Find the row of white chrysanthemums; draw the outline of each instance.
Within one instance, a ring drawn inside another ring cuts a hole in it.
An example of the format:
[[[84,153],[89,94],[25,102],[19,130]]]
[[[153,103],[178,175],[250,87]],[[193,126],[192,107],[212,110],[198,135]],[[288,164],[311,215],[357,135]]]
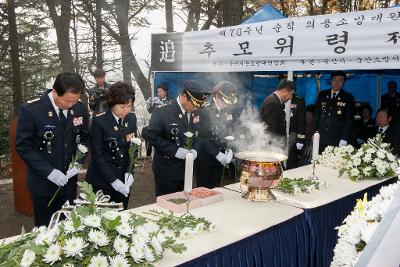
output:
[[[78,227],[74,226],[74,221],[70,219],[65,220],[52,229],[42,227],[36,230],[38,234],[34,240],[35,245],[30,249],[26,249],[20,262],[20,266],[27,267],[35,263],[40,265],[44,264],[66,266],[88,266],[93,267],[106,266],[131,266],[135,263],[142,263],[146,262],[150,264],[162,258],[165,249],[169,248],[179,253],[186,249],[176,242],[172,234],[161,229],[155,224],[148,221],[144,223],[135,221],[129,213],[123,212],[108,211],[104,213],[93,214],[82,217],[76,217],[81,220]],[[197,224],[194,229],[184,229],[181,233],[181,238],[186,238],[207,228],[202,224]],[[110,223],[118,217],[116,216],[121,216],[120,224],[110,231]],[[104,225],[109,225],[108,230],[105,229]],[[80,264],[76,265],[77,260]]]
[[[385,213],[396,193],[400,191],[400,180],[398,182],[381,188],[379,194],[373,197],[371,201],[368,202],[365,195],[363,200],[358,200],[357,204],[352,213],[348,216],[347,216],[343,222],[344,224],[338,227],[338,235],[339,237],[338,242],[334,250],[334,256],[331,265],[332,267],[341,266],[354,266],[357,260],[365,246],[369,241],[371,237]]]

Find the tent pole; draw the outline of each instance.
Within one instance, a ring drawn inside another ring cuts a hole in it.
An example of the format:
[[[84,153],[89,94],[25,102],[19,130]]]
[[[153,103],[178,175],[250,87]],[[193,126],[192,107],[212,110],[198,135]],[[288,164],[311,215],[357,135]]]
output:
[[[380,71],[378,72],[377,87],[377,101],[376,99],[377,108],[378,110],[381,106],[381,102],[382,88],[382,71]]]

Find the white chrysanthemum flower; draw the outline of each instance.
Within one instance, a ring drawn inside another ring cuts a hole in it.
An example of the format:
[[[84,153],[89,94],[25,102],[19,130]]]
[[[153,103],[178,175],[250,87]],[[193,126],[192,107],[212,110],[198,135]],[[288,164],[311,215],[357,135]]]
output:
[[[53,264],[62,258],[60,257],[61,249],[59,245],[60,244],[55,243],[57,244],[54,244],[50,245],[46,251],[45,255],[43,257],[44,262],[51,264]]]
[[[145,242],[149,241],[150,237],[149,238],[150,234],[147,228],[141,225],[135,228],[137,234],[139,234],[147,241]]]
[[[101,226],[101,217],[95,214],[92,214],[85,217],[84,216],[83,223],[86,225],[95,228],[97,228]]]
[[[32,250],[27,249],[25,250],[20,263],[20,267],[27,267],[31,266],[35,259],[36,255]]]
[[[103,231],[91,229],[88,235],[90,241],[95,244],[95,247],[100,246],[104,246],[108,244],[109,242],[109,240],[105,232]]]
[[[131,236],[133,230],[128,223],[121,223],[120,225],[116,227],[116,231],[121,235],[128,237],[130,237],[130,234]]]
[[[301,193],[302,192],[300,187],[299,187],[296,185],[294,185],[293,188],[293,195],[297,195]]]
[[[103,256],[100,254],[96,255],[98,256],[93,256],[90,261],[90,265],[89,263],[88,267],[109,267],[107,257]]]
[[[307,187],[307,192],[312,192],[316,190],[315,185],[313,184]]]
[[[147,240],[142,236],[144,235],[139,234],[136,234],[132,235],[132,243],[139,248],[143,248],[147,242]]]
[[[79,144],[78,147],[78,149],[81,153],[86,154],[88,152],[88,148],[85,146],[81,144]]]
[[[120,255],[117,255],[113,257],[109,257],[110,263],[110,267],[130,267],[130,265],[128,261],[124,256]]]
[[[113,246],[117,253],[122,254],[120,255],[125,255],[129,248],[128,242],[123,238],[121,236],[117,236],[114,242]]]
[[[355,158],[353,162],[354,166],[359,166],[361,163],[361,159],[357,157],[358,158]]]
[[[361,232],[361,236],[362,240],[366,243],[368,243],[372,235],[376,229],[378,225],[378,222],[373,222],[375,223],[369,223]]]
[[[352,168],[350,172],[350,175],[353,177],[358,177],[360,173],[358,169],[356,168]]]
[[[121,218],[121,223],[128,223],[131,217],[130,213],[128,212],[121,212],[118,214]]]
[[[205,229],[205,225],[202,223],[200,223],[196,225],[194,230],[197,234],[198,233],[204,230]]]
[[[366,151],[367,154],[372,154],[376,152],[376,149],[372,148],[368,148]]]
[[[185,132],[184,135],[188,138],[192,138],[193,137],[193,133],[189,131],[187,132]]]
[[[396,162],[396,158],[393,154],[389,153],[386,154],[386,155],[389,161],[394,162]]]
[[[142,262],[144,258],[144,254],[143,250],[144,246],[143,247],[139,247],[135,245],[130,247],[129,251],[130,255],[136,263]]]
[[[366,156],[363,157],[364,162],[369,163],[372,159],[372,155],[368,153],[364,155]]]
[[[147,246],[145,246],[143,250],[144,254],[144,256],[145,260],[149,263],[151,263],[155,261],[155,258],[151,249]]]
[[[136,137],[131,139],[131,143],[135,144],[136,146],[140,146],[142,141],[141,140],[140,138]]]
[[[384,151],[380,150],[377,152],[377,157],[381,159],[384,159],[385,158],[385,154]]]
[[[73,237],[71,238],[66,240],[63,249],[67,257],[73,257],[77,255],[81,257],[82,257],[82,253],[83,249],[84,248],[89,244],[86,244],[82,238],[83,237]]]
[[[157,235],[157,239],[159,240],[160,244],[163,244],[166,240],[166,239],[165,235],[161,232],[160,231]]]
[[[110,210],[105,212],[101,215],[106,219],[108,220],[112,220],[116,219],[117,216],[120,215],[119,213],[114,210]]]
[[[157,255],[161,255],[163,253],[163,249],[158,239],[156,238],[158,237],[153,236],[151,240],[151,243],[150,243],[154,250]]]
[[[46,231],[41,232],[36,236],[35,240],[35,244],[37,245],[41,245],[50,244],[54,241],[56,237],[52,231],[48,230]]]
[[[234,136],[226,136],[225,139],[227,141],[233,141],[234,140]]]
[[[187,239],[193,236],[194,234],[194,233],[193,229],[186,227],[182,229],[180,234],[179,236],[183,239]]]

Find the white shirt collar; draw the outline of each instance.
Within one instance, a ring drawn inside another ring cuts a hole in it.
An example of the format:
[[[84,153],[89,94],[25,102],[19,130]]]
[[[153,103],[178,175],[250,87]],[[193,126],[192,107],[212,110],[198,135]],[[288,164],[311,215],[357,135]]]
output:
[[[219,107],[215,98],[216,97],[213,97],[213,101],[214,101],[216,108],[217,106],[218,112],[221,112],[221,108]]]
[[[276,92],[276,90],[274,93],[278,98],[279,99],[281,104],[284,104],[279,96]]]
[[[179,95],[177,98],[177,102],[181,110],[182,114],[185,114],[186,113],[184,109],[181,104],[180,100],[179,99]]]
[[[112,112],[111,112],[117,123],[118,123],[119,117],[118,117]],[[123,119],[122,120],[123,122]]]
[[[384,126],[386,127],[380,127],[378,128],[384,130],[382,131],[383,133],[386,132],[387,128],[388,130],[389,125]]]
[[[60,110],[58,106],[55,103],[54,98],[52,92],[54,91],[50,91],[48,94],[48,96],[56,113],[58,117],[59,115],[59,110]],[[65,116],[66,118],[68,114],[68,110],[63,110],[63,112]]]

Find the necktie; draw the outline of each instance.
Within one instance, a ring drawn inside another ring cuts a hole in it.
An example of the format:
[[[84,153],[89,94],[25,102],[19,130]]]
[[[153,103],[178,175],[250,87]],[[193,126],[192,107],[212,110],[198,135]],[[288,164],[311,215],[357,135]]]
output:
[[[337,94],[335,91],[333,94],[332,92],[332,98],[330,99],[335,99],[335,98]]]
[[[64,114],[63,110],[61,108],[59,111],[59,116],[60,122],[63,128],[65,128],[66,127],[67,119]]]
[[[379,133],[382,134],[383,134],[383,128],[379,128]]]
[[[187,115],[187,120],[189,124],[190,120],[191,113],[186,113]]]
[[[123,126],[123,119],[121,118],[119,118],[118,121],[119,126]]]

